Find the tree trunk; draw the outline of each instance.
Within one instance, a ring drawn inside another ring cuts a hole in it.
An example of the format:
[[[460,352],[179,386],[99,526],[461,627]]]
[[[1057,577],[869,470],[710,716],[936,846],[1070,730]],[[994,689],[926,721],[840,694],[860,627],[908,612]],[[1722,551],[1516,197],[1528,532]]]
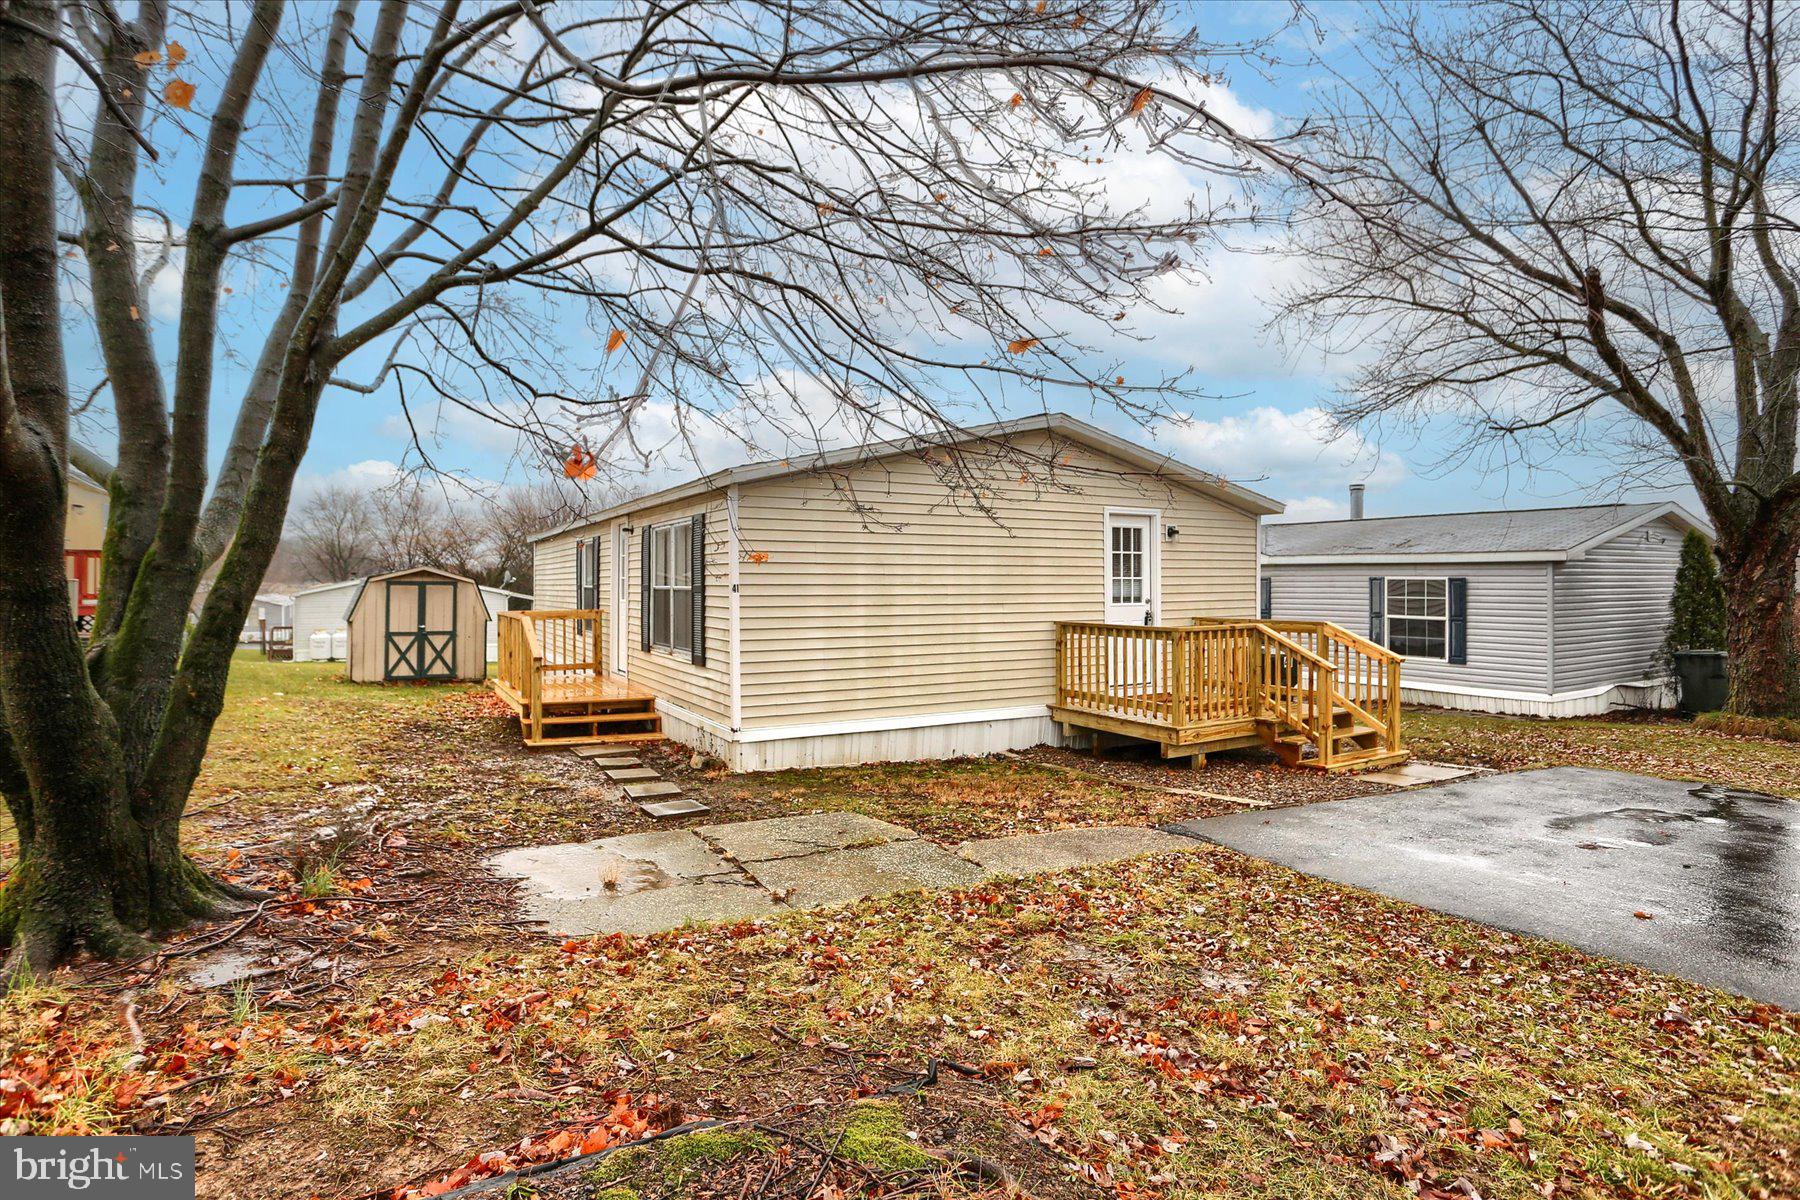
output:
[[[1726,637],[1730,680],[1729,710],[1756,716],[1800,716],[1800,648],[1796,645],[1795,572],[1800,543],[1789,521],[1771,518],[1754,522],[1743,532],[1729,535],[1721,531],[1718,548],[1727,609]]]

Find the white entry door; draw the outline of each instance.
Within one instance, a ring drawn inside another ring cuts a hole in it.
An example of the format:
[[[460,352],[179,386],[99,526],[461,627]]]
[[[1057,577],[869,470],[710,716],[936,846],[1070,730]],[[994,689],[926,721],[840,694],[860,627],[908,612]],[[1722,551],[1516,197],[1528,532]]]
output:
[[[1155,518],[1146,514],[1107,513],[1106,520],[1107,573],[1105,620],[1109,623],[1144,625],[1154,620],[1156,546],[1153,538]]]
[[[612,674],[622,677],[628,676],[629,640],[629,605],[630,595],[629,562],[630,536],[622,525],[614,529],[612,561]]]

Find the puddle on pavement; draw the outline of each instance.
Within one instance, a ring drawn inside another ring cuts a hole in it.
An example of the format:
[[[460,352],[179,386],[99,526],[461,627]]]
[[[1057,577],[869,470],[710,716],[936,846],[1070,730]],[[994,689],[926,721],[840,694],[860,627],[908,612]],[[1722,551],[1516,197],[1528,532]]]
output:
[[[603,890],[609,895],[622,896],[674,885],[678,880],[651,862],[626,858],[616,855],[605,855],[597,865],[596,878]]]
[[[1706,803],[1706,807],[1690,812],[1643,806],[1629,806],[1550,819],[1546,827],[1559,832],[1612,833],[1626,841],[1648,846],[1664,846],[1676,839],[1675,827],[1691,825],[1716,826],[1754,837],[1779,834],[1786,828],[1768,806],[1792,804],[1779,797],[1708,784],[1690,789],[1690,795]],[[1581,843],[1582,849],[1612,849],[1603,841]]]

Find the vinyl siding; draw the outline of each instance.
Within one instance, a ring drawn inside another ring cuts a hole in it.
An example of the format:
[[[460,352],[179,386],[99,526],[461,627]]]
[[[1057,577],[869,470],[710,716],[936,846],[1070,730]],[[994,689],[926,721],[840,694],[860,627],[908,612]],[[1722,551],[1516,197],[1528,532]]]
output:
[[[1056,461],[1057,487],[1007,481],[985,497],[993,516],[954,502],[933,469],[918,459],[899,455],[828,476],[794,475],[743,486],[740,494],[742,726],[752,728],[1048,704],[1054,699],[1054,621],[1104,619],[1103,513],[1107,507],[1160,509],[1164,525],[1179,528],[1179,537],[1161,542],[1162,621],[1200,614],[1252,615],[1256,604],[1256,518],[1169,481],[1150,477],[1084,446],[1032,433],[1020,437],[1025,449]]]
[[[1681,548],[1682,530],[1665,517],[1606,542],[1577,560],[1556,567],[1555,640],[1555,690],[1559,692],[1651,678],[1656,674],[1655,657],[1668,628],[1670,601]]]
[[[346,608],[354,597],[360,581],[352,580],[318,591],[296,596],[294,607],[294,659],[303,661],[311,659],[310,636],[319,629],[329,632],[347,629]]]
[[[613,540],[618,526],[632,526],[627,570],[627,676],[634,682],[654,692],[659,699],[723,725],[729,725],[729,524],[723,492],[711,496],[646,510],[600,524],[581,526],[534,544],[534,609],[565,609],[577,606],[576,541],[597,536],[600,540],[597,604],[605,614],[602,659],[606,672],[618,674],[612,623],[616,620],[613,590]],[[707,514],[705,566],[706,592],[706,664],[695,666],[685,655],[657,649],[642,651],[640,562],[643,530],[649,526],[703,512]]]
[[[548,610],[576,608],[577,592],[575,544],[579,537],[592,536],[589,530],[581,529],[535,543],[533,573],[534,608]]]
[[[1549,577],[1545,563],[1489,564],[1423,564],[1281,565],[1269,562],[1262,568],[1271,581],[1274,620],[1326,620],[1366,636],[1369,632],[1369,579],[1373,577],[1465,577],[1468,581],[1468,649],[1466,665],[1408,658],[1402,668],[1402,685],[1460,686],[1532,692],[1548,692]]]

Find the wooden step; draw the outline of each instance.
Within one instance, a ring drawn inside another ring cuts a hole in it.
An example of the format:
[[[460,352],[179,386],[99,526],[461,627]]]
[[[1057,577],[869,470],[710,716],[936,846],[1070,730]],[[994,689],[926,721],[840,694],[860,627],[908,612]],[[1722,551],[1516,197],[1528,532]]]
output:
[[[1392,751],[1380,747],[1354,753],[1334,755],[1328,765],[1322,764],[1317,758],[1299,760],[1291,765],[1307,769],[1319,770],[1334,774],[1371,769],[1393,765],[1406,761],[1411,757],[1410,751],[1403,749]]]
[[[570,714],[546,715],[539,720],[540,725],[563,725],[640,722],[661,720],[654,711],[634,711],[618,712],[614,711],[583,714]]]
[[[1350,726],[1334,726],[1329,735],[1336,740],[1341,740],[1382,733],[1372,726],[1358,724]],[[1312,744],[1315,740],[1310,733],[1296,731],[1279,736],[1276,741],[1286,744]]]
[[[634,744],[666,741],[665,735],[659,732],[636,732],[593,734],[581,734],[567,737],[524,739],[524,745],[530,748],[568,747],[578,745],[628,743]]]

